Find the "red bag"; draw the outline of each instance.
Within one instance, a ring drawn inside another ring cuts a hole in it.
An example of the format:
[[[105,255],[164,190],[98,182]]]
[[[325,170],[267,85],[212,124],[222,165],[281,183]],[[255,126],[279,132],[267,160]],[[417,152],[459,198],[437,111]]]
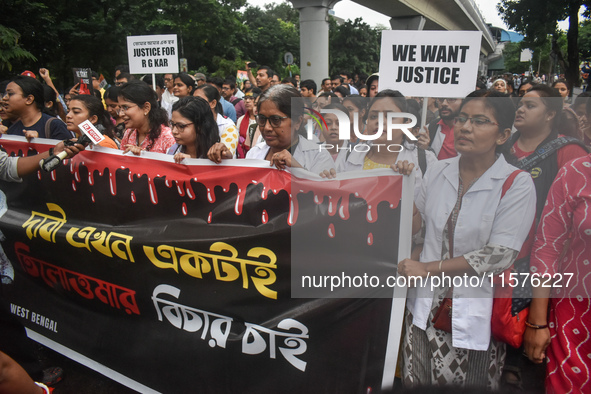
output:
[[[491,329],[493,337],[497,340],[508,344],[516,348],[522,347],[523,337],[526,327],[525,323],[528,317],[529,311],[529,305],[519,311],[514,313],[513,308],[513,302],[515,286],[515,280],[511,281],[510,273],[516,272],[515,265],[512,266],[500,274],[495,276],[494,284],[494,296],[491,323]],[[529,233],[517,257],[516,262],[527,260],[526,266],[529,267],[529,256],[533,243],[535,232],[535,218]],[[505,195],[506,191],[510,188],[516,176],[523,171],[517,170],[512,173],[507,179],[503,185],[501,198]]]
[[[436,329],[451,333],[452,331],[452,306],[453,288],[451,288],[446,295],[435,314],[432,320],[433,326]]]

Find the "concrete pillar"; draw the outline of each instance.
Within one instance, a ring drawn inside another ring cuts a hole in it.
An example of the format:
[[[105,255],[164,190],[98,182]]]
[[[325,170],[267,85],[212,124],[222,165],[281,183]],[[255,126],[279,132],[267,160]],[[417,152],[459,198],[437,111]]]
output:
[[[329,33],[328,12],[339,0],[291,0],[294,7],[300,11],[300,60],[301,80],[309,79],[313,79],[320,88],[321,80],[329,76]]]

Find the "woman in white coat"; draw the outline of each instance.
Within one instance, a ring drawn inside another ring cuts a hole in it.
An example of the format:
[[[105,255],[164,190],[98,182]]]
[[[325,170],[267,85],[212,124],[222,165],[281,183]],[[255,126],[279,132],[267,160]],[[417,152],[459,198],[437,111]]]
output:
[[[419,261],[407,259],[400,262],[398,268],[399,274],[409,277],[441,277],[445,279],[442,285],[431,288],[430,284],[410,289],[405,320],[406,329],[403,348],[403,381],[406,386],[451,384],[498,389],[505,356],[505,344],[496,341],[491,335],[493,291],[488,274],[496,275],[511,266],[530,230],[535,211],[535,191],[531,176],[524,172],[518,173],[501,199],[503,184],[517,168],[507,163],[498,150],[510,136],[515,112],[511,99],[491,91],[481,93],[477,91],[469,95],[463,102],[454,127],[455,147],[460,156],[438,162],[430,166],[424,177],[416,204],[423,218],[425,229],[425,243]],[[433,319],[444,298],[450,294],[450,278],[455,280],[452,292],[451,333],[434,328]],[[482,282],[464,280],[473,276],[486,277]]]
[[[319,149],[319,145],[304,138],[303,133],[303,106],[292,105],[292,98],[301,98],[300,93],[292,86],[283,84],[272,87],[260,96],[257,108],[257,121],[264,141],[252,147],[246,155],[246,159],[260,159],[269,161],[271,166],[281,169],[292,167],[305,169],[318,175],[325,170],[334,172],[334,163],[327,150]],[[232,158],[229,150],[222,144],[218,143],[211,148],[208,154],[209,159],[219,164],[222,159]]]

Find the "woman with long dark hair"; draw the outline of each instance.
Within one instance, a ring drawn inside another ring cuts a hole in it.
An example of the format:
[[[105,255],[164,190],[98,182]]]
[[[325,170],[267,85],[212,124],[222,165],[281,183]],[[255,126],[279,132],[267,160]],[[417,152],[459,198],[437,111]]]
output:
[[[171,125],[173,137],[175,138],[176,143],[169,149],[168,154],[173,154],[175,162],[179,163],[186,158],[207,158],[207,153],[214,144],[219,141],[219,136],[217,127],[208,103],[204,100],[198,97],[185,97],[173,104]]]
[[[158,106],[156,93],[145,82],[132,80],[120,87],[118,100],[120,108],[120,114],[123,119],[127,129],[121,142],[121,150],[138,155],[143,151],[166,153],[175,142],[174,138],[168,125],[168,118],[166,112]]]
[[[235,157],[239,139],[239,132],[232,120],[222,115],[222,106],[220,102],[220,93],[216,88],[208,84],[204,84],[196,88],[194,96],[202,98],[208,102],[219,130],[220,142],[224,144],[232,154],[233,157]]]
[[[562,131],[563,121],[563,100],[560,94],[556,89],[540,84],[531,88],[523,97],[519,103],[516,113],[514,125],[517,131],[508,142],[511,152],[517,159],[516,166],[521,169],[530,172],[536,185],[537,199],[537,213],[535,217],[539,218],[545,203],[548,191],[560,168],[569,161],[587,154],[583,144],[580,140],[564,136]]]

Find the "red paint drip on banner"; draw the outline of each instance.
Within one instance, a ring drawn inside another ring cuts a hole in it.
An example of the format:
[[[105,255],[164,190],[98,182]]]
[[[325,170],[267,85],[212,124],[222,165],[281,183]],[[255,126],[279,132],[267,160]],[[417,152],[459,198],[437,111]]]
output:
[[[237,216],[242,214],[247,188],[251,185],[263,184],[261,196],[265,200],[270,192],[275,194],[284,189],[289,195],[290,207],[287,221],[289,225],[296,224],[299,212],[298,196],[313,193],[314,202],[321,205],[328,197],[328,212],[331,217],[337,214],[341,220],[348,220],[350,199],[351,194],[366,201],[367,205],[366,221],[373,224],[378,218],[377,206],[382,202],[388,202],[391,209],[398,207],[401,195],[401,187],[396,188],[397,193],[384,192],[392,182],[402,182],[402,177],[385,176],[344,180],[334,180],[321,182],[298,179],[283,171],[262,168],[217,166],[213,165],[190,168],[200,172],[199,182],[206,188],[208,201],[213,204],[216,200],[215,191],[219,186],[225,194],[236,187],[236,199],[234,209]],[[80,166],[85,166],[88,171],[88,183],[93,186],[95,170],[101,177],[108,168],[110,191],[112,195],[117,195],[117,188],[114,167],[129,171],[128,178],[130,183],[147,176],[150,200],[154,205],[158,204],[158,197],[154,179],[161,178],[162,173],[168,174],[165,180],[167,187],[172,187],[171,179],[175,182],[179,195],[195,199],[196,195],[191,184],[191,180],[198,181],[194,174],[187,174],[187,166],[180,166],[174,163],[152,161],[137,157],[109,155],[89,150],[67,161],[76,182],[81,183]],[[22,152],[24,143],[17,141],[0,141],[9,154]],[[30,148],[42,152],[47,150],[50,146],[38,144],[29,144]],[[131,196],[132,203],[136,201],[136,196],[132,191]],[[211,224],[212,216],[211,211],[207,222]],[[50,175],[55,181],[55,170]],[[295,193],[291,194],[294,187]]]
[[[328,235],[330,238],[334,238],[335,236],[335,231],[334,224],[332,223],[330,223],[328,229]]]
[[[266,224],[268,221],[268,215],[266,210],[263,210],[262,213],[262,219],[261,219],[263,224]]]

